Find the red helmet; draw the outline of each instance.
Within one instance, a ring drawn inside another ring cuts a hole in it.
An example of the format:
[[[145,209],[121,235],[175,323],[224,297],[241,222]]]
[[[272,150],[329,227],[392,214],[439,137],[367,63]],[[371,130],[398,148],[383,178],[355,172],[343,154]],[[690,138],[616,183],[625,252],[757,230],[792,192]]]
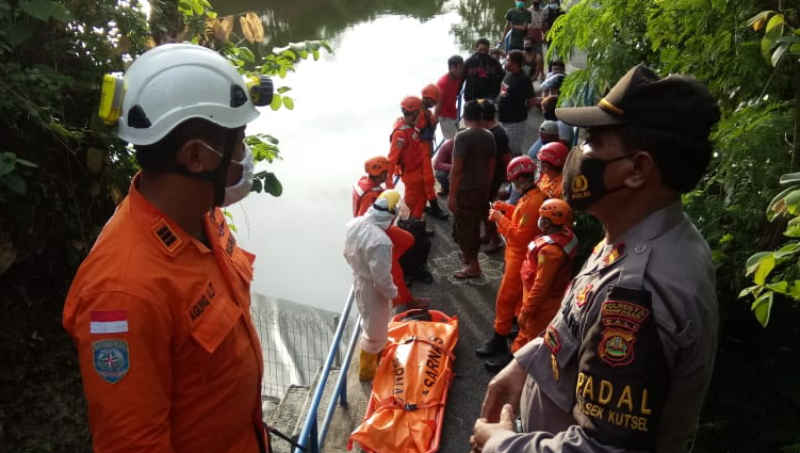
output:
[[[537,156],[540,161],[545,162],[559,168],[563,167],[565,161],[569,151],[566,145],[557,141],[548,143],[541,148],[538,153]]]
[[[422,98],[427,97],[432,99],[438,103],[440,96],[440,90],[435,84],[430,84],[423,88],[422,93]]]
[[[548,219],[552,224],[560,226],[569,225],[572,221],[572,211],[569,205],[563,200],[556,198],[551,198],[542,203],[539,209],[539,216]]]
[[[535,175],[537,168],[535,163],[528,155],[526,155],[516,157],[510,161],[507,167],[507,176],[508,180],[512,180],[523,174]]]
[[[422,101],[420,98],[413,96],[409,96],[404,98],[401,104],[402,109],[412,112],[419,111],[423,108]]]

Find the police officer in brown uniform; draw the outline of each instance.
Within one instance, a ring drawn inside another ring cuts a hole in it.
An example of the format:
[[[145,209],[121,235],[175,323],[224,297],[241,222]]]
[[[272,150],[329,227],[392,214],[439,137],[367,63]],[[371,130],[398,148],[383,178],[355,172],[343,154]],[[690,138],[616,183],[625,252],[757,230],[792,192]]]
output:
[[[595,107],[557,109],[559,120],[588,129],[586,141],[570,153],[564,168],[564,196],[573,208],[590,212],[603,223],[606,235],[566,291],[560,310],[543,334],[516,352],[515,359],[491,381],[470,442],[474,452],[617,452],[634,451],[685,452],[691,449],[701,407],[711,379],[717,343],[718,317],[714,272],[709,247],[682,209],[679,195],[692,189],[706,170],[712,150],[708,137],[710,129],[719,118],[718,107],[705,86],[691,77],[676,75],[660,78],[644,65],[632,68]],[[522,432],[515,432],[513,420],[517,411],[521,414]]]

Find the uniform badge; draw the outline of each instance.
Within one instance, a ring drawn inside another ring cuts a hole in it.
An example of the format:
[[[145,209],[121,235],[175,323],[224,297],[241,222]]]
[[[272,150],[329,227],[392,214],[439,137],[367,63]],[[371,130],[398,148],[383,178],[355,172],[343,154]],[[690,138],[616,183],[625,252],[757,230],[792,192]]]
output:
[[[551,364],[554,380],[558,381],[560,377],[559,367],[557,357],[558,352],[560,351],[561,345],[558,333],[551,324],[546,329],[544,337],[544,342],[551,352]]]
[[[112,384],[121,380],[127,373],[130,366],[129,350],[127,341],[112,339],[96,341],[92,343],[93,351],[93,362],[95,370],[105,381]]]
[[[624,252],[625,248],[625,244],[617,244],[603,259],[603,264],[606,266],[610,265],[617,261]]]
[[[635,355],[636,334],[650,315],[650,310],[640,305],[630,302],[614,300],[606,300],[601,307],[601,322],[603,326],[602,336],[598,346],[598,354],[601,360],[612,367],[624,366],[633,362]]]
[[[576,304],[580,309],[586,304],[589,298],[590,293],[592,289],[592,284],[586,284],[580,291],[577,295],[575,299],[576,300]]]

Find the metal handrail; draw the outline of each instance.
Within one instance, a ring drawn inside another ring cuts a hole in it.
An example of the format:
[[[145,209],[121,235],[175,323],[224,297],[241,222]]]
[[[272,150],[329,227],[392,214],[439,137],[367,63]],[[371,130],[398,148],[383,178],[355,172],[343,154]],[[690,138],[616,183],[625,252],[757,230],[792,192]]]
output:
[[[322,427],[320,432],[318,445],[323,445],[326,436],[335,411],[337,400],[339,400],[339,405],[344,408],[348,408],[347,395],[347,376],[350,363],[361,331],[360,326],[361,316],[359,315],[356,321],[356,326],[351,337],[342,369],[341,369],[333,395],[322,423]]]
[[[326,419],[322,437],[318,436],[317,415],[322,396],[335,358],[338,352],[340,343],[348,320],[355,296],[354,288],[351,286],[348,298],[342,313],[324,366],[320,375],[319,381],[313,395],[303,428],[297,442],[298,446],[293,453],[319,453],[330,420]],[[351,339],[350,349],[345,360],[337,386],[337,390],[332,398],[331,406],[335,405],[338,396],[343,396],[342,401],[346,406],[346,394],[342,390],[346,391],[346,381],[341,378],[346,375],[355,342]],[[358,326],[354,330],[353,338],[357,338]],[[329,406],[328,412],[333,413]]]

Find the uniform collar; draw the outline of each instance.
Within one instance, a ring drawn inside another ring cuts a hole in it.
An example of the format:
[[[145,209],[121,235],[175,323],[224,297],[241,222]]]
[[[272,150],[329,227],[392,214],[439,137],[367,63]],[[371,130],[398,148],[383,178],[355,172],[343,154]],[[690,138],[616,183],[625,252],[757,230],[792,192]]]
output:
[[[143,196],[137,187],[140,179],[140,173],[137,173],[132,180],[128,194],[131,213],[143,227],[146,231],[146,236],[155,243],[158,248],[167,255],[171,257],[177,256],[186,246],[191,244],[201,252],[209,253],[210,249],[201,242],[186,232],[164,214]]]
[[[681,202],[678,200],[661,209],[650,214],[637,224],[621,235],[620,242],[636,247],[644,243],[662,235],[671,229],[683,220],[683,211]]]

